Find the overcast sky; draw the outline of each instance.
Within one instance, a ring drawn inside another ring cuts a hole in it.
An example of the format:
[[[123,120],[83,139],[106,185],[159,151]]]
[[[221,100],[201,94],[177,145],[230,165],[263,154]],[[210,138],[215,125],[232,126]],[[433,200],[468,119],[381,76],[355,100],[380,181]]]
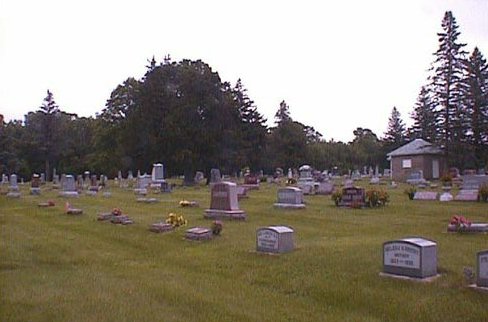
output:
[[[176,61],[186,58],[194,60],[201,59],[218,72],[222,80],[234,84],[240,77],[250,96],[272,126],[280,100],[289,103],[292,119],[314,127],[328,139],[348,141],[353,137],[352,131],[357,127],[369,128],[382,137],[392,108],[396,105],[406,123],[411,124],[409,116],[421,86],[425,84],[429,66],[438,47],[437,33],[441,31],[441,21],[446,10],[451,10],[457,20],[461,34],[460,41],[467,43],[467,51],[471,52],[476,45],[488,59],[488,0],[322,1],[215,1],[211,0],[149,1],[86,0],[82,1],[48,0],[0,0],[0,114],[4,114],[6,120],[22,119],[27,112],[37,110],[49,89],[62,110],[84,116],[93,116],[102,110],[113,89],[130,76],[140,78],[144,73],[147,60],[153,56],[160,62],[167,53]]]

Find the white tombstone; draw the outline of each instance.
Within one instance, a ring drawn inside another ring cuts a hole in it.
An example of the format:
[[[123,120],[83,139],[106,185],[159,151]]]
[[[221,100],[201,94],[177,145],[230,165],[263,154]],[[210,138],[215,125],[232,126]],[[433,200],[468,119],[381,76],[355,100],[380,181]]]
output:
[[[291,252],[294,248],[294,230],[289,227],[285,226],[268,226],[270,227],[258,228],[256,236],[256,249],[258,252],[275,253],[282,253]]]
[[[301,209],[305,208],[305,204],[303,202],[303,192],[301,189],[294,187],[288,187],[284,188],[280,188],[278,191],[278,201],[273,205],[278,208]]]
[[[151,174],[152,182],[153,183],[159,184],[163,182],[164,182],[164,171],[163,164],[159,163],[155,163],[157,164],[153,164],[152,175]]]
[[[65,197],[78,197],[78,193],[76,189],[76,187],[75,178],[71,175],[63,175],[62,178],[62,191],[60,192],[60,196]]]

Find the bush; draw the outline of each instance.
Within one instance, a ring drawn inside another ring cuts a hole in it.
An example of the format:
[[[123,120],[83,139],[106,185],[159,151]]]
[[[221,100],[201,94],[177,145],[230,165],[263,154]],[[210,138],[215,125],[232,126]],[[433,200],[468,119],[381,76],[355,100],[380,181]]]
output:
[[[389,200],[389,196],[387,192],[382,190],[374,189],[374,188],[367,191],[366,192],[366,204],[370,207],[378,207],[386,205],[386,204]]]
[[[337,207],[342,200],[342,191],[338,190],[332,193],[331,198],[334,202]]]
[[[450,186],[452,183],[452,177],[449,173],[445,173],[440,179],[440,180],[444,186]]]
[[[407,194],[410,200],[413,200],[414,196],[417,191],[415,187],[413,186],[411,186],[405,190],[404,193]]]
[[[479,200],[483,202],[487,202],[488,200],[488,184],[483,184],[479,189]]]

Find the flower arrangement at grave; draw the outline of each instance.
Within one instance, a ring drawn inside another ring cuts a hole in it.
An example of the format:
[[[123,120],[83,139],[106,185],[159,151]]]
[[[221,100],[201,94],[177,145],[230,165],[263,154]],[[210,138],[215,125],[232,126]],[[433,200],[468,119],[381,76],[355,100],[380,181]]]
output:
[[[441,183],[442,181],[443,186],[451,186],[452,184],[452,178],[451,174],[447,173],[444,173],[440,179]]]
[[[121,216],[122,214],[122,212],[120,208],[113,208],[111,214],[114,216]]]
[[[289,185],[293,185],[297,183],[297,180],[293,178],[289,178],[288,180],[287,178],[286,184]]]
[[[212,234],[218,236],[216,235],[220,235],[223,228],[223,224],[222,221],[218,220],[214,220],[211,226]]]
[[[174,213],[170,213],[168,216],[168,217],[165,222],[172,225],[175,227],[185,226],[189,223],[188,222],[183,216],[184,215],[178,215]]]
[[[334,202],[336,206],[339,206],[339,204],[342,200],[342,191],[337,190],[332,193],[331,198]]]
[[[488,184],[484,184],[480,186],[478,195],[479,197],[479,201],[486,202],[488,202]]]
[[[409,188],[405,189],[404,193],[407,194],[408,198],[411,200],[415,199],[414,198],[414,196],[417,191],[415,187],[416,186],[410,186]]]
[[[183,207],[194,207],[198,206],[198,203],[195,201],[181,200],[179,203],[180,206]]]
[[[382,190],[374,189],[374,188],[367,191],[366,192],[366,204],[370,207],[376,207],[385,206],[386,204],[389,200],[389,196],[387,192]]]
[[[455,215],[451,218],[450,223],[450,224],[456,226],[457,231],[461,232],[471,226],[471,221],[470,221],[466,218],[463,216]]]

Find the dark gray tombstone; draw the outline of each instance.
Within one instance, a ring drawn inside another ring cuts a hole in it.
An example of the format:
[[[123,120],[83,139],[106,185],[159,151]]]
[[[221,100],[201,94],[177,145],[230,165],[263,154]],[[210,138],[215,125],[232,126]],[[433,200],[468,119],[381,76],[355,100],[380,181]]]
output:
[[[406,181],[408,183],[413,185],[417,185],[422,184],[423,186],[426,182],[426,181],[423,176],[423,171],[421,170],[413,170],[415,171],[411,171]]]
[[[221,174],[219,169],[213,168],[215,169],[211,169],[210,178],[210,183],[218,183],[222,181],[222,179]]]
[[[419,191],[414,194],[414,200],[422,200],[433,201],[437,200],[438,193],[437,192],[429,191]]]
[[[63,173],[62,178],[62,191],[60,192],[60,196],[67,197],[77,197],[78,193],[76,189],[75,178],[71,175],[64,175]]]
[[[191,240],[208,240],[212,238],[212,232],[210,229],[203,227],[193,227],[195,228],[188,229],[185,234],[185,238]]]
[[[258,252],[275,253],[282,253],[291,252],[294,248],[294,230],[289,227],[285,226],[270,226],[268,227],[260,228],[257,230],[256,241],[256,248]]]
[[[418,278],[425,278],[432,277],[437,275],[437,246],[436,242],[422,238],[406,238],[385,242],[383,245],[383,272],[389,274]]]
[[[41,182],[40,177],[38,174],[33,174],[31,180],[31,186],[30,191],[31,195],[40,195],[41,191],[40,186]]]
[[[486,250],[477,253],[477,283],[476,283],[478,287],[488,287],[488,250]]]
[[[221,183],[216,183],[212,186],[211,197],[211,202],[210,209],[205,210],[204,218],[211,219],[223,219],[246,220],[246,213],[242,210],[239,209],[237,193],[237,184],[230,182],[219,182]]]
[[[275,207],[282,208],[297,209],[301,209],[305,208],[305,204],[303,202],[303,192],[301,189],[294,187],[287,187],[285,188],[280,188],[278,191],[278,201],[274,205]]]
[[[365,205],[365,192],[364,188],[358,187],[345,187],[342,191],[342,199],[339,203],[339,206],[346,207],[354,207],[352,208],[360,207],[364,207]]]

